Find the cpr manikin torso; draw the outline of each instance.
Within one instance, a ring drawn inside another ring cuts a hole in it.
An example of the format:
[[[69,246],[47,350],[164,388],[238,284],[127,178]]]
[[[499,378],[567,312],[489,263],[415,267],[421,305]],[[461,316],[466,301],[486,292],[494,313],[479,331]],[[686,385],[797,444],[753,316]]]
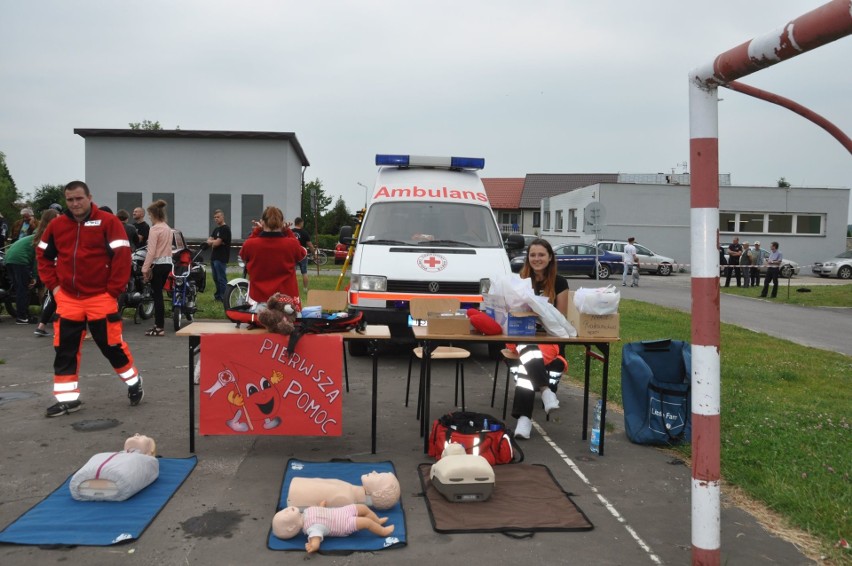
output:
[[[125,442],[124,451],[95,454],[72,478],[69,487],[72,497],[81,501],[124,501],[156,480],[159,474],[159,462],[155,456],[156,450],[155,442],[147,436],[136,434]]]
[[[337,507],[359,503],[368,505],[377,509],[388,509],[392,507],[398,502],[400,495],[400,488],[397,478],[390,472],[378,473],[374,471],[361,477],[362,485],[354,485],[342,480],[321,478],[305,478],[297,477],[292,479],[287,496],[287,505],[303,509],[307,507],[320,505],[323,501],[330,507]]]

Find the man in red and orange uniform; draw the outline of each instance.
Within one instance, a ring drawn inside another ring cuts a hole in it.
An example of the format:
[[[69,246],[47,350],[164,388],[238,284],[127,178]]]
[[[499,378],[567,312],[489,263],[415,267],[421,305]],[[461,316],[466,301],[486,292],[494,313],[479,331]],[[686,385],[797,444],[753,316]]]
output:
[[[131,268],[130,245],[120,219],[102,211],[94,204],[88,187],[83,181],[74,181],[65,186],[66,212],[51,222],[38,244],[37,253],[39,275],[47,288],[52,289],[59,319],[54,324],[54,393],[57,403],[47,409],[46,416],[55,417],[78,411],[81,405],[78,381],[81,349],[87,326],[95,342],[128,389],[128,397],[132,406],[138,405],[143,397],[142,382],[128,346],[123,339],[121,316],[116,299],[128,283]]]

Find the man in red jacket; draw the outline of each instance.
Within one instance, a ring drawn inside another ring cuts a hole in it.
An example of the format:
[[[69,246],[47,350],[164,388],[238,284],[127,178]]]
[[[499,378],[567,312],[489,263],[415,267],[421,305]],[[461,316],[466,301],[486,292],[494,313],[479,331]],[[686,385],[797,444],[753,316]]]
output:
[[[101,211],[93,202],[88,186],[83,181],[74,181],[65,186],[66,212],[55,219],[44,232],[37,248],[38,271],[47,289],[52,289],[57,306],[58,321],[54,323],[54,393],[57,403],[47,409],[46,416],[55,417],[78,411],[81,405],[78,383],[80,352],[87,325],[95,342],[128,389],[128,397],[132,406],[138,405],[143,397],[142,382],[128,346],[123,339],[121,314],[118,310],[117,298],[128,282],[131,268],[131,247],[121,222],[116,216]]]

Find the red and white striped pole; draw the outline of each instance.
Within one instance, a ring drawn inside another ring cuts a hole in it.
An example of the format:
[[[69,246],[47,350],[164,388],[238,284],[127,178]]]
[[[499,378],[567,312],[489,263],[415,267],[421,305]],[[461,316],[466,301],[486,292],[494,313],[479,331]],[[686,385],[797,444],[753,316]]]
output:
[[[718,117],[717,88],[707,86],[697,81],[691,81],[689,102],[690,116],[691,209],[692,307],[692,388],[692,550],[693,564],[720,564],[720,293],[719,252]]]
[[[691,72],[689,86],[691,185],[692,341],[692,563],[698,565],[719,565],[721,561],[720,482],[720,424],[720,319],[719,268],[718,102],[717,87],[845,36],[852,34],[852,0],[834,0],[789,22],[780,29],[747,42],[720,55],[712,63]]]

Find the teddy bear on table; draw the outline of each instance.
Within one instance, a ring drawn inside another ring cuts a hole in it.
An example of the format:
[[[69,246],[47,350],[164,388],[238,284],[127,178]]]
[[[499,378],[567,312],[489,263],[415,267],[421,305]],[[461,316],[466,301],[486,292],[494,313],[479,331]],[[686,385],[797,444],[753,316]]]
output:
[[[257,316],[258,320],[268,331],[284,335],[288,335],[292,334],[295,328],[295,321],[298,313],[301,309],[300,301],[288,295],[281,293],[276,293],[269,298],[264,308],[259,309]]]
[[[388,537],[394,530],[394,525],[386,525],[388,517],[380,518],[364,504],[352,504],[341,507],[326,507],[323,501],[321,505],[309,507],[301,511],[298,507],[292,506],[279,511],[273,518],[272,525],[273,534],[280,539],[290,539],[302,531],[308,538],[305,547],[309,554],[317,552],[325,536],[343,537],[360,530],[366,529],[379,536]]]
[[[159,474],[159,462],[156,456],[156,444],[152,438],[138,433],[126,440],[123,451],[102,453],[92,456],[86,464],[72,476],[69,485],[72,498],[81,501],[124,501],[143,489],[156,480]]]

